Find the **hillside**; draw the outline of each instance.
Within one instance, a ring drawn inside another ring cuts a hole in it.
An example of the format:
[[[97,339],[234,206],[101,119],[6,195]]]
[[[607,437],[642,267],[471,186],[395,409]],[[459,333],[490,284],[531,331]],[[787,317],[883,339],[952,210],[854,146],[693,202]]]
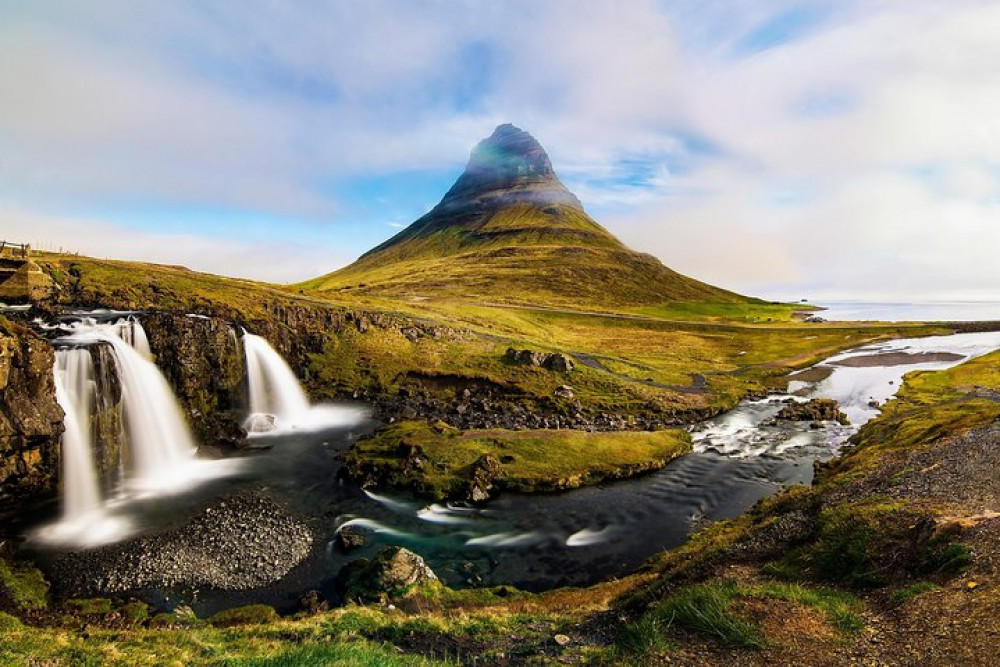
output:
[[[560,182],[543,147],[529,134],[509,124],[498,126],[492,135],[475,146],[465,171],[435,208],[392,238],[368,252],[350,266],[302,284],[302,288],[345,294],[399,297],[445,297],[494,302],[589,307],[612,310],[663,305],[676,302],[746,303],[756,301],[673,272],[653,256],[629,249],[588,215],[579,200]]]

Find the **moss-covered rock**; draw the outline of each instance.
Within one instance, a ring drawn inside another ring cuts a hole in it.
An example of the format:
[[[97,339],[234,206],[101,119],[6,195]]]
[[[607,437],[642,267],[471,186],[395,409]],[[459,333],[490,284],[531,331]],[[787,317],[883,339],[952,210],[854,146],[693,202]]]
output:
[[[278,620],[279,616],[273,607],[262,604],[254,604],[229,609],[219,612],[208,619],[208,623],[217,627],[226,627],[269,623]]]
[[[30,565],[14,565],[0,558],[0,608],[12,611],[35,611],[45,609],[48,604],[48,595],[49,585],[41,571]]]

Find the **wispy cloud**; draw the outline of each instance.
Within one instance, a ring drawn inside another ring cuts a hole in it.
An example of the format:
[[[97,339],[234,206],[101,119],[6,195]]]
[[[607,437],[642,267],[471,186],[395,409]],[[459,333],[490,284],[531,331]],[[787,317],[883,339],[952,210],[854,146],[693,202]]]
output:
[[[328,271],[393,233],[401,221],[419,216],[460,170],[472,145],[500,122],[513,121],[535,134],[549,150],[558,171],[596,217],[631,244],[658,255],[671,266],[732,288],[778,295],[885,292],[923,296],[937,288],[1000,295],[1000,281],[984,252],[997,244],[1000,140],[1000,8],[994,2],[755,0],[709,3],[693,0],[508,2],[351,0],[303,4],[250,0],[229,7],[184,0],[170,3],[103,0],[81,4],[7,3],[0,11],[0,88],[0,222],[5,234],[36,232],[86,241],[82,228],[115,235],[115,253],[283,281]],[[238,235],[241,215],[264,237],[270,229],[292,269],[251,261],[258,241]],[[228,234],[241,251],[222,257],[203,250]],[[195,224],[159,227],[165,211],[180,211]]]

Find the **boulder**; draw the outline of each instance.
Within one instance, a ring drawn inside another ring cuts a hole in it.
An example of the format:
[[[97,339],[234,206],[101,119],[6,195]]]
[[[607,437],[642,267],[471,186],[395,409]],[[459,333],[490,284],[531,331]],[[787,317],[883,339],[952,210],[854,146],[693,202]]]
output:
[[[840,411],[837,401],[830,399],[813,399],[803,403],[796,402],[787,404],[777,413],[776,418],[785,420],[817,422],[826,421],[836,421],[845,425],[850,423],[846,415]]]
[[[567,385],[561,385],[554,390],[553,395],[558,398],[569,400],[573,399],[575,395],[571,386]]]
[[[350,526],[346,526],[337,531],[335,542],[338,548],[343,551],[347,552],[357,548],[363,547],[367,542],[363,533]]]
[[[492,453],[485,453],[472,465],[467,497],[468,501],[481,502],[487,500],[495,488],[494,484],[497,479],[503,476],[502,462]]]
[[[337,577],[336,586],[346,600],[362,602],[380,602],[405,597],[418,587],[438,580],[436,575],[419,555],[403,547],[390,547],[382,551],[373,559],[358,559],[343,567]]]
[[[568,355],[561,353],[548,353],[529,350],[517,350],[513,348],[508,348],[504,356],[508,361],[518,364],[539,367],[558,372],[569,373],[574,369],[574,363]]]

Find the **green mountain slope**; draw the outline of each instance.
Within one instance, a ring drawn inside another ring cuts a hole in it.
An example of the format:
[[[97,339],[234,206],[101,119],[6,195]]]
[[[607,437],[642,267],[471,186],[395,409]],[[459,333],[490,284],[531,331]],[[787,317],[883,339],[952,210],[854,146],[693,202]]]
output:
[[[511,125],[501,125],[472,151],[467,168],[437,206],[394,237],[370,251],[348,267],[299,285],[305,289],[394,297],[447,297],[499,302],[595,307],[609,309],[653,306],[682,301],[733,303],[754,301],[674,272],[654,257],[629,249],[588,215],[579,200],[560,182],[545,151],[531,135]]]

